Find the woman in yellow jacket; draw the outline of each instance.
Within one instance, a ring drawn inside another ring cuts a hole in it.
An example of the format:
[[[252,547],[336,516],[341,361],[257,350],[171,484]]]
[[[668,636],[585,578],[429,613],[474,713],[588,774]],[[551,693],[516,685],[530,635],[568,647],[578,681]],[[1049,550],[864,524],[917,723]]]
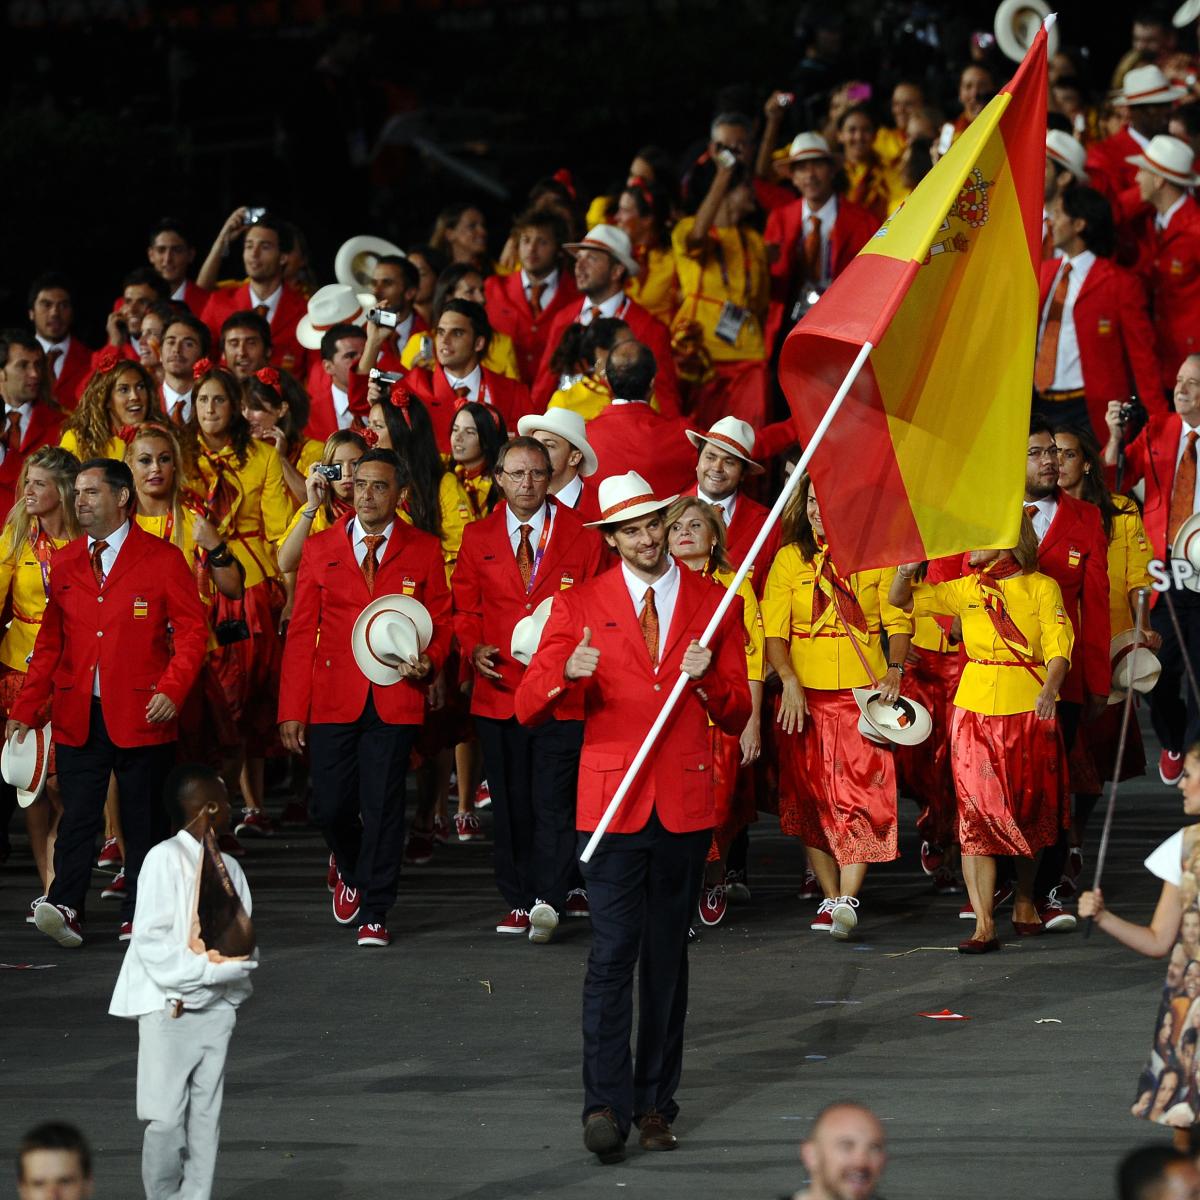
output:
[[[918,563],[901,566],[893,576],[889,598],[896,607],[921,615],[938,614],[960,618],[967,661],[956,695],[951,728],[951,760],[957,795],[963,871],[977,924],[971,938],[959,944],[960,953],[981,954],[1000,950],[993,913],[997,855],[1015,856],[1017,879],[1012,926],[1019,938],[1045,932],[1033,896],[1039,852],[1056,841],[1067,815],[1067,768],[1056,712],[1057,693],[1068,672],[1074,637],[1057,582],[1037,571],[1037,541],[1028,517],[1023,516],[1019,543],[1012,551],[988,550],[971,552],[969,576],[937,584],[921,583],[912,588]]]
[[[704,885],[700,899],[699,916],[703,925],[718,925],[726,912],[725,860],[735,836],[757,816],[750,779],[738,777],[738,769],[756,762],[761,753],[761,714],[764,682],[764,629],[757,599],[747,576],[736,593],[742,598],[749,686],[752,700],[752,713],[740,737],[733,737],[712,725],[715,799],[714,829],[706,865]],[[679,497],[665,512],[669,552],[689,569],[701,572],[726,589],[737,574],[727,558],[724,522],[718,509],[696,497]]]
[[[673,320],[679,304],[679,283],[670,229],[671,203],[665,190],[634,174],[619,195],[614,223],[629,235],[635,257],[641,269],[636,277],[627,279],[625,290],[633,299],[669,327]]]
[[[124,460],[128,433],[143,421],[166,423],[167,419],[160,409],[158,387],[150,373],[139,363],[120,357],[114,348],[100,356],[97,369],[86,385],[78,407],[69,415],[59,445],[82,462],[99,457]]]
[[[278,388],[268,386],[253,376],[245,382],[242,400],[243,413],[250,427],[251,436],[273,448],[279,457],[283,480],[295,504],[303,504],[305,499],[305,480],[312,464],[322,461],[323,443],[304,436],[303,431],[308,422],[309,410],[308,396],[299,383],[286,373],[279,376]]]
[[[857,924],[858,897],[869,863],[893,861],[898,855],[896,775],[892,751],[865,739],[858,730],[860,712],[852,690],[880,681],[885,701],[898,696],[911,625],[908,619],[887,601],[887,574],[879,569],[842,576],[830,555],[819,505],[810,479],[805,478],[783,512],[783,544],[769,571],[762,602],[767,658],[784,686],[778,711],[781,830],[802,840],[825,897],[810,928],[845,940]],[[889,662],[884,656],[881,632],[889,634]]]
[[[41,447],[24,461],[16,486],[17,500],[0,533],[0,606],[11,602],[12,620],[0,643],[0,701],[5,717],[22,688],[47,603],[54,554],[80,533],[73,502],[74,484],[80,461],[71,453],[59,447]],[[45,898],[53,878],[53,850],[61,809],[52,749],[46,791],[24,811],[32,851],[44,894],[32,902],[27,919],[32,924],[32,909]],[[49,721],[48,711],[38,719]]]
[[[499,451],[508,436],[500,413],[492,406],[470,402],[459,405],[450,433],[452,469],[443,474],[439,490],[443,551],[448,579],[453,570],[466,525],[490,514],[500,494],[494,483],[493,474]]]
[[[253,439],[242,409],[242,389],[237,379],[223,368],[211,367],[195,382],[193,413],[183,432],[184,456],[192,466],[188,486],[196,502],[242,567],[245,590],[242,600],[217,599],[218,673],[248,749],[241,775],[243,809],[234,834],[266,835],[274,831],[263,810],[263,750],[274,738],[280,647],[277,629],[284,602],[273,546],[284,536],[294,507],[284,483],[277,453],[267,445]],[[257,372],[258,381],[278,389],[278,373],[270,366]]]
[[[1107,561],[1109,578],[1110,626],[1113,639],[1134,628],[1138,591],[1152,587],[1148,566],[1153,555],[1136,502],[1129,497],[1108,491],[1098,445],[1091,433],[1065,429],[1054,434],[1059,454],[1059,485],[1070,495],[1097,505],[1108,541]],[[1083,865],[1082,846],[1089,818],[1101,796],[1104,783],[1113,778],[1120,733],[1121,706],[1112,704],[1097,719],[1082,724],[1069,756],[1071,788],[1074,795],[1070,850],[1057,896],[1073,896]],[[1127,734],[1122,780],[1140,777],[1145,769],[1145,754],[1137,721],[1131,722]],[[1161,647],[1161,635],[1146,627],[1143,636],[1144,645],[1155,651]]]

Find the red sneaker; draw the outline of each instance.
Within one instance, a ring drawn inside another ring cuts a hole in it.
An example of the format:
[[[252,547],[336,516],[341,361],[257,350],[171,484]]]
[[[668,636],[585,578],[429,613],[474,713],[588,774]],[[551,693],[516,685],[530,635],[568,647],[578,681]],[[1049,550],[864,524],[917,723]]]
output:
[[[448,844],[451,839],[450,824],[446,817],[440,814],[436,814],[433,821],[432,834],[434,840],[440,844]]]
[[[564,916],[572,918],[590,918],[590,908],[586,891],[581,888],[570,889],[567,895],[564,906]]]
[[[232,833],[227,832],[220,835],[218,839],[218,845],[220,850],[224,853],[230,854],[233,858],[244,858],[246,851],[242,845]]]
[[[126,921],[121,924],[118,936],[118,941],[125,944],[131,940],[133,931],[133,925],[132,921]]]
[[[113,837],[106,840],[103,845],[97,860],[97,867],[101,869],[120,869],[123,864],[123,857],[117,839]]]
[[[810,923],[810,929],[818,932],[831,933],[833,926],[833,908],[836,902],[830,899],[823,899],[816,914]]]
[[[262,809],[245,807],[233,831],[236,836],[270,837],[276,832],[274,826],[270,819]]]
[[[513,909],[502,918],[496,925],[496,932],[508,934],[528,934],[531,925],[529,911],[521,909]]]
[[[699,916],[702,924],[712,927],[718,925],[725,915],[727,906],[726,888],[722,883],[711,886],[705,886],[702,891],[699,903]]]
[[[434,851],[434,841],[430,832],[422,833],[414,831],[409,833],[404,855],[404,862],[410,865],[423,865],[428,863],[432,860]]]
[[[339,876],[335,857],[332,852],[329,856],[326,883],[327,889],[331,894],[335,892]]]
[[[492,802],[488,783],[485,779],[480,782],[473,805],[477,808],[486,808],[490,806]]]
[[[391,942],[391,935],[383,924],[378,922],[359,925],[357,940],[358,946],[379,947],[387,947]]]
[[[123,867],[101,891],[101,899],[123,898],[127,892],[125,873]]]
[[[810,870],[806,870],[804,883],[798,895],[802,899],[823,899],[823,892],[816,877]]]
[[[332,902],[333,914],[338,924],[347,925],[354,923],[358,917],[360,906],[360,899],[357,889],[348,887],[339,876],[333,895]]]
[[[474,811],[455,812],[454,822],[458,840],[464,842],[482,839],[482,830],[479,818]]]
[[[1160,754],[1159,763],[1159,772],[1161,781],[1168,786],[1176,784],[1181,776],[1183,767],[1183,758],[1182,753],[1175,752],[1164,749]]]
[[[1058,894],[1059,888],[1054,888],[1044,900],[1036,903],[1037,912],[1047,932],[1065,933],[1074,931],[1078,925],[1075,915],[1066,911]]]
[[[280,825],[307,826],[311,820],[307,804],[303,801],[293,799],[286,804],[280,816]]]
[[[81,923],[74,909],[45,901],[37,905],[34,914],[34,923],[39,930],[54,940],[63,948],[76,948],[83,942]]]
[[[920,864],[925,874],[932,876],[936,875],[943,865],[945,860],[945,852],[943,848],[928,841],[923,841],[920,850]]]

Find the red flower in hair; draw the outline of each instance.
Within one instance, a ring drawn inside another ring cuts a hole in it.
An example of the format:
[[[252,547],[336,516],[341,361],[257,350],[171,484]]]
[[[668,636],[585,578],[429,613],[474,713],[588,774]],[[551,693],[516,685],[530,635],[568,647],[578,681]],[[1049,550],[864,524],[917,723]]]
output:
[[[379,435],[374,429],[368,428],[364,428],[361,432],[360,436],[369,448],[373,448],[379,443]]]
[[[389,396],[389,403],[400,410],[407,424],[411,429],[412,421],[410,406],[412,395],[408,388],[401,383],[393,384]]]
[[[100,373],[106,373],[114,369],[121,360],[122,356],[117,348],[108,345],[98,355],[96,361],[96,371]]]
[[[212,360],[206,357],[202,357],[194,364],[192,373],[194,380],[199,380],[210,371],[213,370],[215,365]]]
[[[554,172],[552,178],[566,189],[570,197],[573,201],[577,199],[577,194],[572,173],[569,169],[564,167]]]
[[[279,394],[281,394],[279,372],[273,368],[269,367],[265,367],[255,372],[255,377],[264,385]]]

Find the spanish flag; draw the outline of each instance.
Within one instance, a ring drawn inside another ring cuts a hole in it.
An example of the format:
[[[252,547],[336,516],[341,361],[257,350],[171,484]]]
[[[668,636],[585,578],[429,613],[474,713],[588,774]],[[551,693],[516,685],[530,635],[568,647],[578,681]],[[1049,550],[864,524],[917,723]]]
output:
[[[1046,134],[1047,36],[1042,29],[1010,83],[998,93],[789,335],[782,349],[779,372],[802,443],[807,444],[866,341],[874,348],[809,463],[833,557],[843,573],[985,548],[1013,546],[1019,530],[1036,342]]]

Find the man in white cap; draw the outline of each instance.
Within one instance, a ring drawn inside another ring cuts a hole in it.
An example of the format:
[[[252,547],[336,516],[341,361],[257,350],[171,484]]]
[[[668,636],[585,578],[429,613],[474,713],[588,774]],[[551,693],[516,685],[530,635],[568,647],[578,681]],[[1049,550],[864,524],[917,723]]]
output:
[[[550,325],[546,335],[546,344],[532,392],[534,410],[545,410],[558,384],[558,377],[551,366],[551,359],[566,330],[574,323],[587,325],[597,317],[624,319],[638,341],[650,348],[657,364],[655,394],[661,413],[678,417],[680,410],[677,374],[668,331],[665,325],[625,293],[626,282],[641,273],[628,234],[614,225],[600,225],[591,229],[583,240],[563,246],[575,259],[575,282],[584,299],[561,310]]]
[[[1129,158],[1146,151],[1153,136],[1166,132],[1172,105],[1187,95],[1183,88],[1172,85],[1158,65],[1147,65],[1129,70],[1124,77],[1121,94],[1114,103],[1125,112],[1128,124],[1115,134],[1092,144],[1087,153],[1087,169],[1095,186],[1113,202],[1136,185],[1136,168],[1129,164]]]
[[[1064,190],[1073,183],[1089,183],[1085,164],[1086,153],[1081,143],[1070,134],[1058,129],[1053,129],[1047,132],[1046,147],[1046,165],[1044,189],[1042,260],[1054,257],[1055,251],[1050,226],[1050,215],[1056,202]]]
[[[771,262],[771,301],[765,333],[768,356],[777,348],[778,340],[851,261],[879,227],[879,222],[870,212],[836,194],[837,163],[823,135],[812,132],[797,134],[778,166],[786,171],[801,198],[771,211],[764,234]]]
[[[559,503],[576,510],[581,509],[586,487],[584,479],[595,474],[598,464],[597,458],[585,435],[585,422],[580,414],[564,408],[554,408],[541,415],[528,415],[520,418],[517,429],[518,435],[533,437],[545,447],[550,457],[551,469],[548,491]]]
[[[622,565],[558,596],[539,647],[516,692],[516,715],[523,724],[537,725],[565,704],[582,703],[584,725],[576,808],[581,850],[682,670],[689,678],[677,707],[583,873],[588,888],[593,934],[583,997],[584,1144],[602,1163],[620,1161],[631,1125],[638,1125],[643,1150],[675,1149],[676,1090],[681,1076],[687,996],[687,935],[714,821],[711,721],[728,733],[739,734],[750,714],[740,599],[735,599],[707,649],[698,642],[723,593],[698,573],[682,570],[668,553],[664,510],[676,497],[659,495],[634,471],[601,482],[599,528]],[[636,1063],[630,1052],[635,966],[639,975],[639,1015]]]
[[[1130,162],[1136,169],[1136,182],[1140,200],[1153,208],[1155,218],[1147,231],[1147,243],[1142,260],[1147,269],[1152,319],[1155,325],[1164,392],[1173,389],[1179,363],[1200,348],[1200,207],[1188,191],[1200,182],[1194,172],[1194,152],[1185,142],[1165,134],[1154,136],[1145,152],[1131,157]]]

